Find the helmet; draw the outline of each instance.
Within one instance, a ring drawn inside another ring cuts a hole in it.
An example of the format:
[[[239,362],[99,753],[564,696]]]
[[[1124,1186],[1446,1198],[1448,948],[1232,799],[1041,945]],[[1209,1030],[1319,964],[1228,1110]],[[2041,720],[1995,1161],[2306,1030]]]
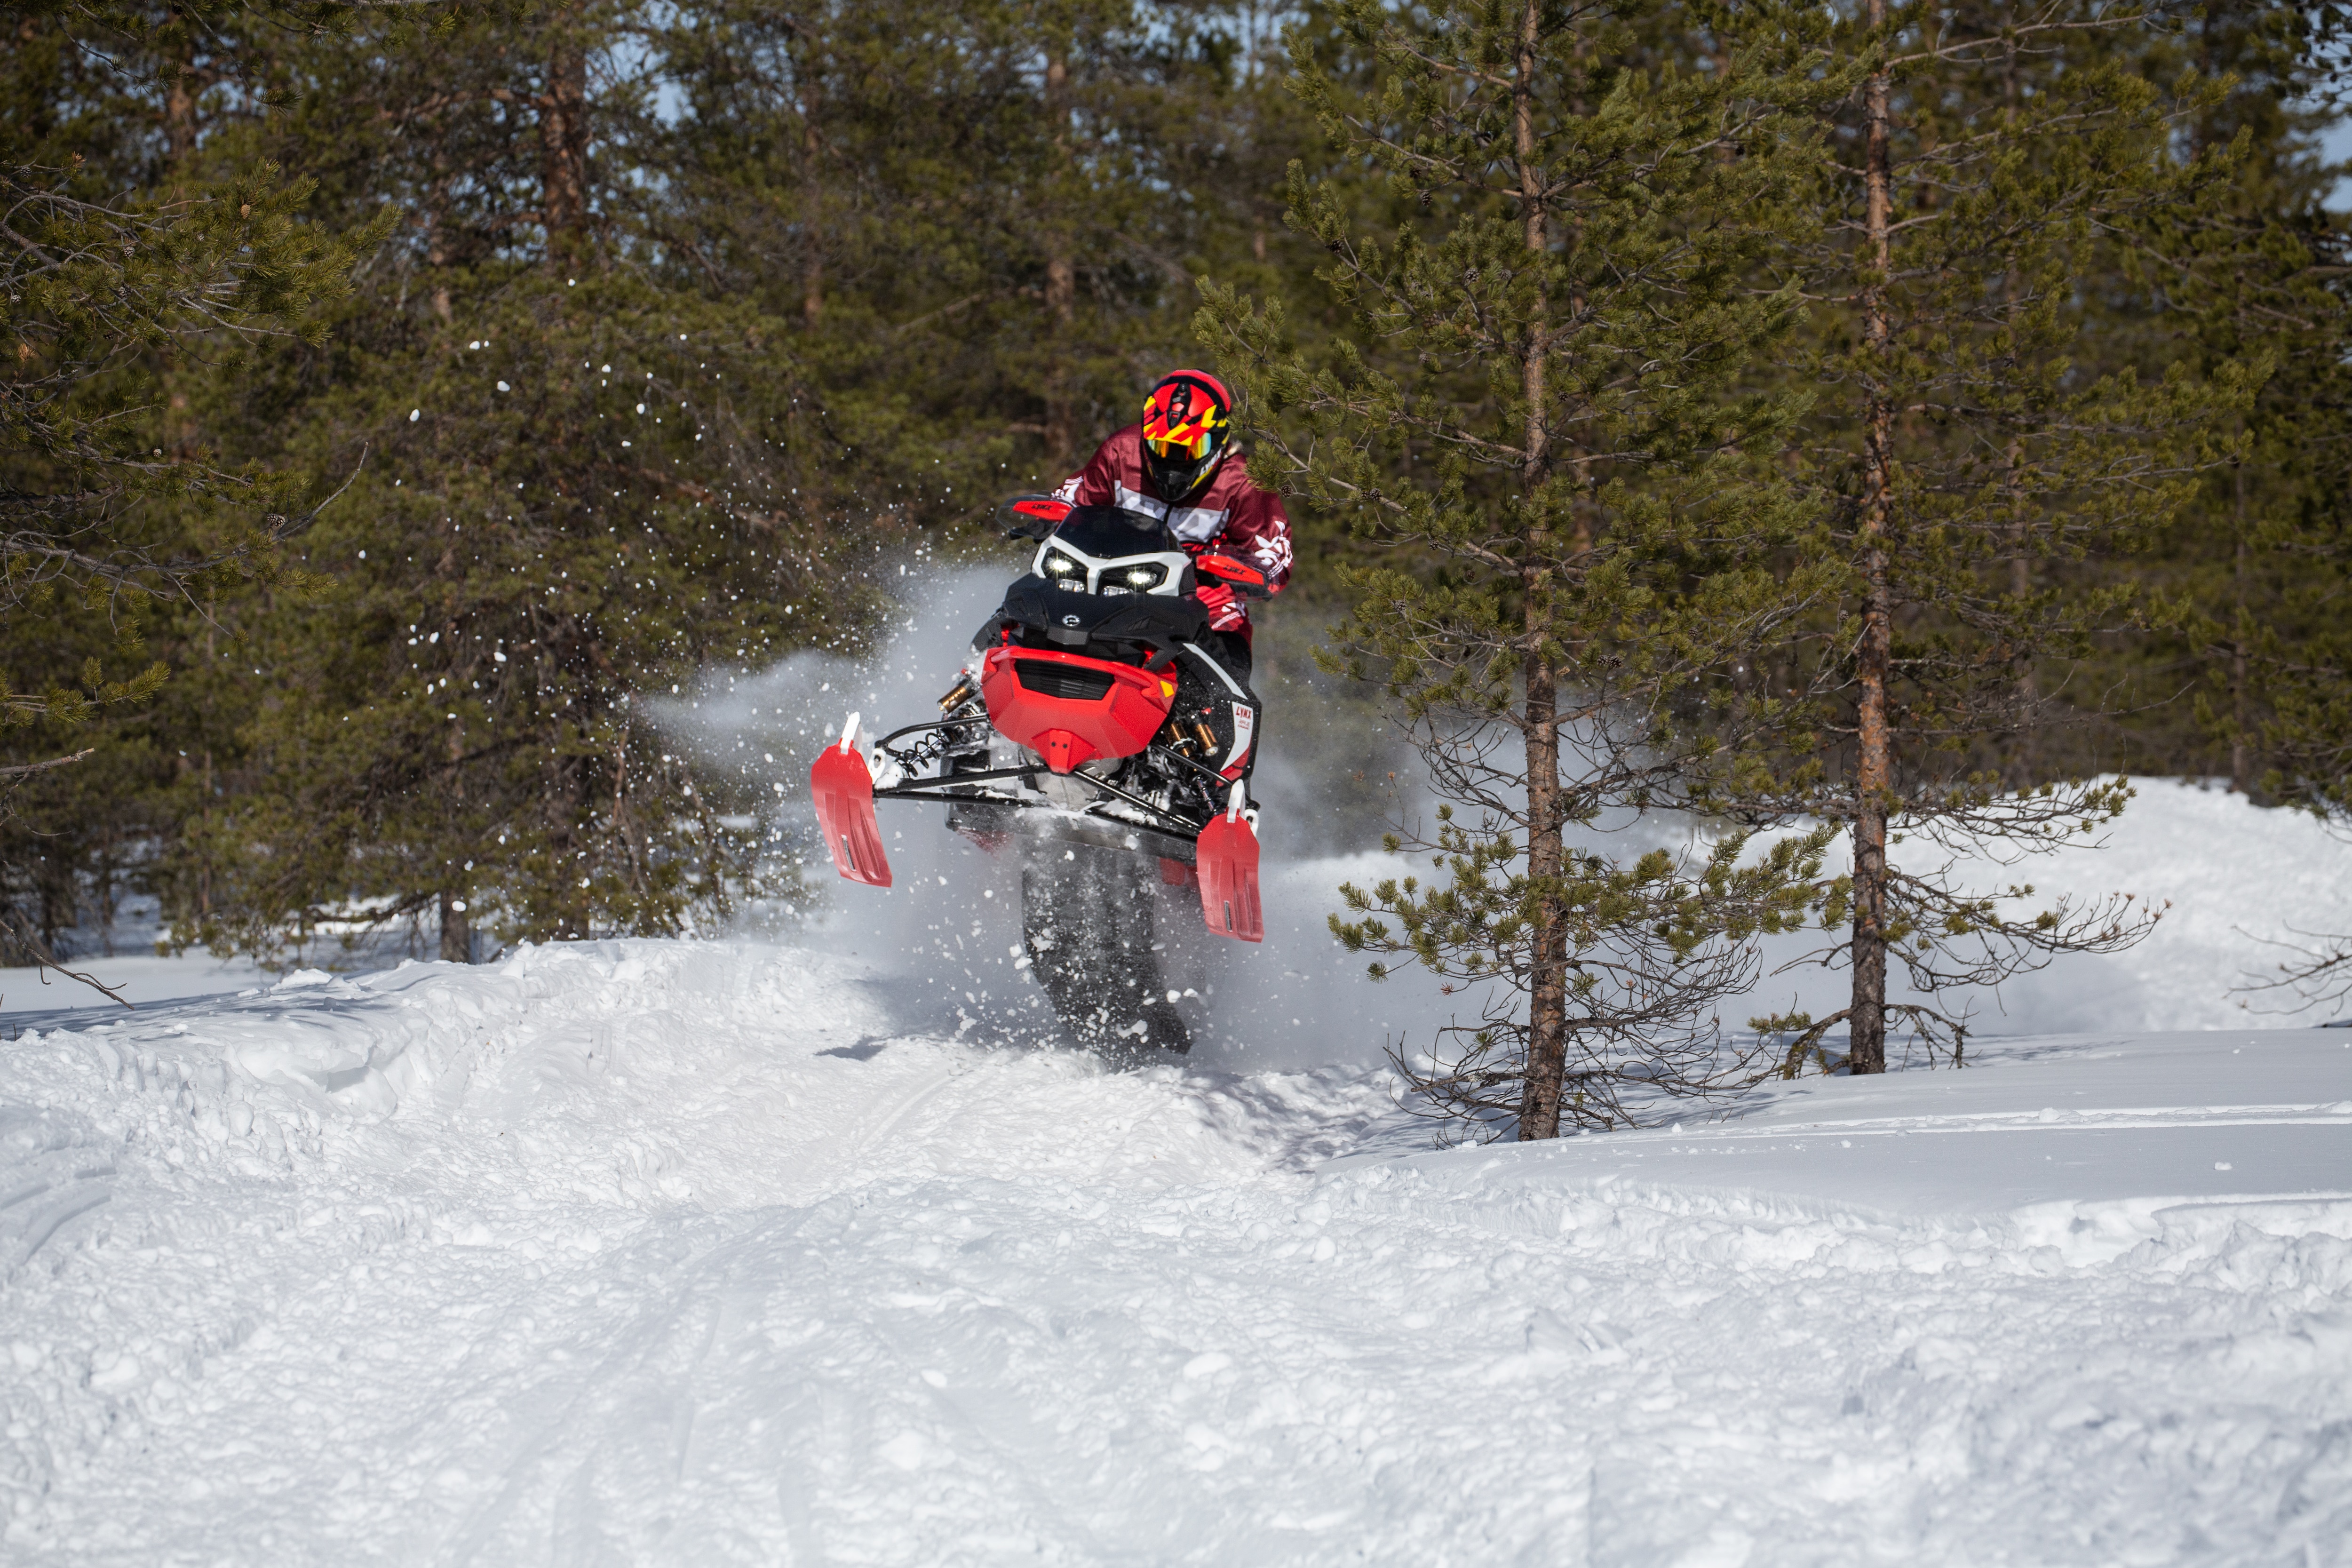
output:
[[[1178,369],[1154,385],[1146,402],[1141,428],[1144,471],[1157,498],[1171,504],[1184,500],[1207,482],[1225,455],[1231,443],[1231,396],[1219,380],[1202,372]]]

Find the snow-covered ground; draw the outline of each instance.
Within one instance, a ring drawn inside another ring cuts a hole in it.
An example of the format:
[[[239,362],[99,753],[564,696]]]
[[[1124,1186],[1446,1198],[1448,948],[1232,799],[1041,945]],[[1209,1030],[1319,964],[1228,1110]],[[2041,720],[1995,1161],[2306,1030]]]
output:
[[[2148,944],[2015,987],[1965,1070],[1778,1084],[1722,1118],[1544,1145],[1440,1151],[1394,1106],[1382,1041],[1423,1037],[1442,1006],[1424,988],[1365,986],[1315,933],[1343,862],[1288,867],[1269,893],[1275,940],[1214,970],[1223,1019],[1186,1067],[1114,1075],[1036,1037],[993,869],[908,830],[902,888],[859,900],[803,944],[619,942],[527,950],[489,967],[217,978],[226,995],[33,1016],[0,1045],[0,1561],[16,1563],[571,1563],[2230,1564],[2352,1565],[2352,1031],[2243,1015],[2229,990],[2289,925],[2347,924],[2346,851],[2305,823],[2192,788],[2151,785],[2102,857],[2062,858],[2036,881],[2176,900]]]
[[[1984,893],[2025,884],[2038,896],[2005,904],[2008,914],[2044,908],[2062,894],[2085,904],[2111,894],[2126,894],[2164,913],[2150,937],[2119,956],[2074,955],[1969,1000],[1973,1029],[1995,1035],[2095,1029],[2158,1030],[2297,1025],[2352,1015],[2352,1003],[2296,1012],[2293,994],[2249,991],[2249,983],[2277,978],[2279,966],[2328,936],[2352,940],[2352,843],[2306,814],[2253,805],[2221,788],[2176,781],[2142,779],[2126,813],[2094,839],[2005,866],[1964,866],[1960,885]],[[1793,994],[1818,1015],[1843,1005],[1843,973],[1785,973],[1759,994],[1776,1007],[1787,1007]]]
[[[1078,1058],[899,1033],[896,992],[838,958],[753,947],[629,943],[526,952],[486,972],[423,964],[23,1037],[10,1045],[0,1129],[0,1486],[9,1563],[2352,1563],[2352,1032],[2316,1029],[2046,1039],[1991,1048],[1970,1072],[1801,1081],[1727,1122],[1536,1146],[1426,1152],[1370,1068],[1104,1074]]]

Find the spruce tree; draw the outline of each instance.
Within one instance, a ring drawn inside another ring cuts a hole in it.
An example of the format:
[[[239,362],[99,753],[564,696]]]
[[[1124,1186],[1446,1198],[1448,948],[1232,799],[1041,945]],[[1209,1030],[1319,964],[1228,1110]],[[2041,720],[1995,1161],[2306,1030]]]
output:
[[[1328,254],[1322,275],[1351,325],[1312,361],[1286,344],[1283,310],[1213,288],[1201,327],[1244,397],[1252,474],[1336,511],[1390,560],[1342,570],[1354,613],[1337,631],[1337,657],[1354,673],[1377,672],[1427,763],[1439,805],[1433,830],[1399,832],[1390,845],[1428,854],[1437,875],[1349,888],[1332,929],[1345,946],[1410,962],[1481,994],[1482,1016],[1419,1082],[1444,1111],[1512,1121],[1521,1140],[1635,1119],[1664,1097],[1723,1091],[1752,1081],[1767,1064],[1720,1039],[1711,1008],[1754,979],[1754,938],[1798,919],[1825,836],[1787,837],[1752,862],[1736,834],[1704,854],[1611,853],[1587,831],[1605,816],[1676,795],[1682,776],[1717,744],[1700,678],[1769,637],[1790,611],[1769,563],[1801,521],[1750,452],[1771,450],[1803,409],[1799,395],[1738,396],[1743,370],[1780,352],[1796,300],[1748,286],[1790,210],[1783,140],[1737,58],[1695,72],[1652,50],[1662,6],[1561,7],[1452,5],[1408,17],[1370,3],[1337,7],[1333,25],[1380,72],[1375,91],[1349,97],[1304,31],[1293,35],[1298,89],[1319,111],[1339,165],[1376,166],[1387,179],[1393,227],[1368,224],[1352,184],[1293,167],[1290,221]]]

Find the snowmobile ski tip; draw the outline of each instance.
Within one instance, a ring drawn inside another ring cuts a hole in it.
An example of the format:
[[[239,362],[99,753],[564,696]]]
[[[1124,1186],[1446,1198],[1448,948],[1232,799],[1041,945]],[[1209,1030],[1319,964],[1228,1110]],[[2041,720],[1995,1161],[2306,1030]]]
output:
[[[1252,826],[1237,806],[1213,818],[1200,833],[1196,847],[1196,868],[1204,920],[1211,931],[1239,941],[1262,942],[1264,928],[1258,880],[1259,845]]]
[[[892,874],[879,837],[872,776],[866,759],[855,747],[856,718],[854,714],[840,743],[827,748],[811,770],[811,788],[817,816],[839,874],[846,879],[884,889],[892,886]]]

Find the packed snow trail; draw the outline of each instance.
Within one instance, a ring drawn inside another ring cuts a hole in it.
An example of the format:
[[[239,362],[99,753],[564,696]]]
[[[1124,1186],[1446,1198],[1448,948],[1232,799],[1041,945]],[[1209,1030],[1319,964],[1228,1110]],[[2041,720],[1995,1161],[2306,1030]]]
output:
[[[2352,1030],[2020,1044],[1968,1073],[1801,1082],[1725,1123],[1541,1146],[1429,1152],[1374,1070],[1106,1074],[1075,1055],[974,1047],[901,1032],[892,993],[840,959],[755,946],[632,942],[530,950],[485,971],[422,964],[355,981],[300,975],[274,989],[11,1042],[0,1087],[0,1478],[10,1563],[2352,1563]]]

